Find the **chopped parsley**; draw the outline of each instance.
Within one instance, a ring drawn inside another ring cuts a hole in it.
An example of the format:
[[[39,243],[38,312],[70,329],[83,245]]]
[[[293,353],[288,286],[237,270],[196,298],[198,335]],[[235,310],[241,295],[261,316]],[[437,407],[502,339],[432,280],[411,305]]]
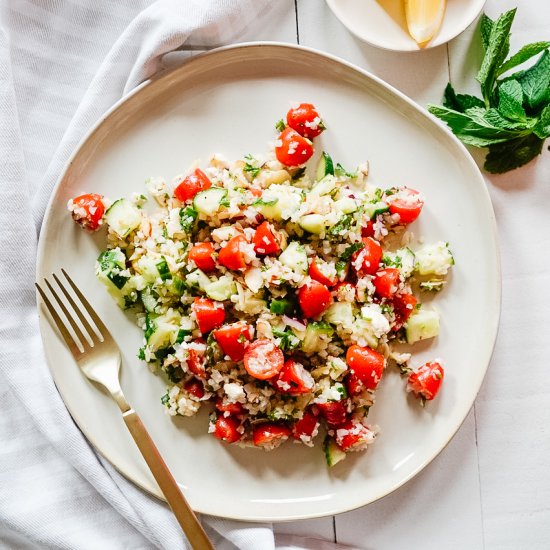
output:
[[[275,127],[277,130],[277,131],[281,132],[285,129],[286,125],[283,119],[281,119],[276,122]]]
[[[292,331],[291,329],[287,329],[284,331],[280,331],[273,329],[273,335],[280,340],[279,346],[282,351],[289,351],[293,350],[299,346],[301,341]]]

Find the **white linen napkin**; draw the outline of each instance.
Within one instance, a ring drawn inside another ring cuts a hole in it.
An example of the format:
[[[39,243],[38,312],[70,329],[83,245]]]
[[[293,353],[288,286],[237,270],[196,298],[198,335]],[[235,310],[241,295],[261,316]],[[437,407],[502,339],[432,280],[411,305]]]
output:
[[[73,422],[57,392],[46,366],[37,321],[34,284],[37,238],[47,200],[66,160],[85,133],[114,102],[160,68],[162,55],[189,42],[214,45],[233,41],[246,27],[278,7],[268,0],[102,0],[4,0],[0,9],[0,248],[3,257],[0,266],[0,342],[0,548],[112,549],[185,549],[185,539],[167,506],[139,490],[96,455]],[[213,518],[203,518],[218,549],[271,549],[277,547],[271,524],[247,524]],[[321,541],[290,539],[279,542],[286,547],[321,548]]]

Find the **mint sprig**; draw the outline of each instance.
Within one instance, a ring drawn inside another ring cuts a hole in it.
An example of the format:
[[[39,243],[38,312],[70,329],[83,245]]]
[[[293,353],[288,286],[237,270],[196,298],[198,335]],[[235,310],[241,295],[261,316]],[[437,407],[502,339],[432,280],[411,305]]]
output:
[[[509,57],[511,28],[516,12],[514,8],[493,21],[484,13],[481,18],[480,31],[485,54],[476,79],[479,83],[482,97],[456,93],[450,82],[446,87],[442,106],[429,105],[428,110],[446,123],[457,137],[467,145],[488,148],[484,168],[490,173],[503,173],[526,164],[541,153],[544,141],[550,134],[550,42],[535,42],[524,46],[516,53]],[[505,76],[509,71],[540,54],[539,58],[531,67]]]

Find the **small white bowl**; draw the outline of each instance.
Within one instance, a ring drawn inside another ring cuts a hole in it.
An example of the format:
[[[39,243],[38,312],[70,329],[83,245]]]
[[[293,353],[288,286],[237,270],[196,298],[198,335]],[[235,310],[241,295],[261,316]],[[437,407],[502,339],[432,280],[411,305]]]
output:
[[[447,0],[446,10],[440,30],[428,44],[421,48],[408,33],[403,0],[326,0],[328,5],[335,15],[352,33],[365,42],[384,49],[399,51],[414,51],[431,48],[446,43],[462,32],[474,21],[481,11],[486,0]]]

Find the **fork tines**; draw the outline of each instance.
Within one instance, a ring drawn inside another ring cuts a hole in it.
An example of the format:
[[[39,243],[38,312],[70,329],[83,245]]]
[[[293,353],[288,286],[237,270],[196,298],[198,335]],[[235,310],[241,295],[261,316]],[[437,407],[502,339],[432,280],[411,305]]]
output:
[[[54,289],[48,280],[44,279],[45,284],[57,303],[62,313],[72,329],[72,332],[70,331],[55,307],[39,284],[35,283],[36,287],[64,340],[73,353],[77,355],[83,354],[87,347],[93,347],[95,342],[104,340],[103,334],[107,334],[107,329],[88,301],[64,269],[60,269],[80,303],[80,307],[76,301],[58,277],[54,273],[52,276],[70,306],[73,313],[72,315],[59,293]],[[82,311],[82,305],[95,325],[94,329]],[[80,324],[74,318],[75,312]]]

